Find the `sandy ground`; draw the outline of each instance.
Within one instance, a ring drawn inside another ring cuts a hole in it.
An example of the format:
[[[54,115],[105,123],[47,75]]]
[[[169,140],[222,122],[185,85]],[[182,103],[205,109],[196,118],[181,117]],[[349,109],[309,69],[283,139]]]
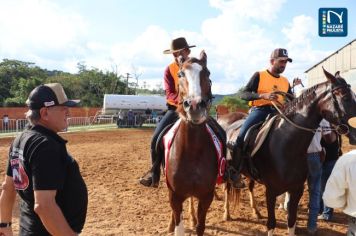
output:
[[[116,129],[109,131],[101,131],[81,133],[69,133],[61,135],[69,141],[67,146],[69,151],[78,162],[89,191],[89,204],[86,224],[81,235],[167,235],[166,229],[169,221],[170,211],[168,200],[168,191],[163,177],[158,189],[141,187],[138,183],[138,179],[148,168],[150,164],[149,152],[148,148],[153,129]],[[266,206],[264,198],[264,187],[258,184],[256,194],[259,208],[263,216],[262,220],[253,219],[249,204],[247,190],[243,192],[243,198],[239,208],[232,213],[233,220],[229,222],[223,222],[223,201],[214,200],[208,213],[207,218],[205,235],[266,235],[265,225],[267,218]],[[319,222],[319,228],[318,235],[331,236],[344,235],[347,228],[347,218],[341,211],[336,211],[333,222]],[[299,208],[297,226],[297,235],[305,235],[306,231],[308,195],[305,191]],[[13,138],[2,138],[0,142],[0,174],[4,177],[8,148]],[[277,227],[274,235],[287,235],[286,214],[283,210],[276,210],[277,220]],[[17,203],[14,212],[13,228],[16,236],[18,225],[18,212]],[[186,235],[195,235],[187,220],[187,209],[185,216]],[[218,195],[223,197],[222,187],[218,187]],[[350,150],[352,146],[348,146],[345,141],[344,150]]]

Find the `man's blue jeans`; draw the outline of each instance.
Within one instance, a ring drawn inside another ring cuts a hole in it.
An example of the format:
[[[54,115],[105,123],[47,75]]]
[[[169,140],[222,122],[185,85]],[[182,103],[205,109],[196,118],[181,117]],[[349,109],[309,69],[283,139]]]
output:
[[[249,128],[255,124],[265,120],[268,115],[276,112],[275,108],[271,106],[264,106],[260,107],[252,107],[250,113],[247,118],[244,122],[240,130],[238,137],[237,136],[236,144],[238,147],[242,147],[244,139],[245,136]]]
[[[309,203],[308,207],[309,207],[308,221],[307,226],[308,230],[315,230],[317,227],[317,219],[320,207],[320,199],[321,193],[320,195],[321,182],[322,168],[322,164],[320,158],[320,153],[317,152],[313,153],[307,153],[308,177],[307,181],[308,183],[309,199]]]
[[[332,160],[330,161],[325,161],[322,166],[321,186],[321,194],[320,205],[320,209],[319,213],[323,215],[325,220],[331,220],[333,215],[333,208],[332,208],[325,206],[324,207],[322,196],[325,190],[325,187],[328,179],[333,169],[336,162],[336,160]]]

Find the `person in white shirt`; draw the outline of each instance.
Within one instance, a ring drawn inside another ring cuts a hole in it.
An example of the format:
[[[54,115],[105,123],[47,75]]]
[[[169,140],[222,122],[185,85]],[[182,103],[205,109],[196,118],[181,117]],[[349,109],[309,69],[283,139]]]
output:
[[[344,154],[340,157],[336,163],[332,172],[327,182],[323,198],[325,205],[335,208],[341,208],[345,214],[349,215],[349,226],[347,236],[356,236],[356,149],[353,150]]]

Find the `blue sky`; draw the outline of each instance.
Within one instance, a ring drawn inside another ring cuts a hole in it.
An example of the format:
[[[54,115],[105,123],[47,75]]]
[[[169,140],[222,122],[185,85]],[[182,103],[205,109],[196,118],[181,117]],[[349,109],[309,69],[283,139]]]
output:
[[[269,66],[269,56],[272,50],[277,47],[287,48],[290,56],[295,61],[288,65],[284,74],[291,80],[297,76],[305,80],[304,71],[335,51],[356,38],[356,2],[352,0],[219,0],[104,0],[52,0],[0,0],[0,59],[7,58],[35,62],[38,66],[49,69],[57,69],[75,73],[77,62],[85,62],[87,66],[107,70],[117,69],[120,74],[130,73],[139,76],[138,83],[142,86],[144,82],[153,89],[162,85],[162,77],[164,69],[172,60],[172,55],[163,55],[162,51],[169,48],[170,42],[173,38],[185,36],[189,44],[197,45],[192,51],[192,56],[198,56],[203,48],[208,54],[208,64],[213,82],[213,93],[226,94],[235,92],[248,81],[252,74]],[[344,7],[348,9],[348,37],[323,38],[318,36],[318,9],[322,7]]]

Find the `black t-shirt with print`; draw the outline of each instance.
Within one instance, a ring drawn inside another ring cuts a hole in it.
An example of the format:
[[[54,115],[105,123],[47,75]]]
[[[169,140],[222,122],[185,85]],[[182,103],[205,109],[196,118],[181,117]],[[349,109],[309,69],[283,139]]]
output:
[[[12,177],[17,191],[21,198],[20,207],[20,227],[23,235],[49,235],[38,216],[34,211],[34,194],[33,190],[57,190],[56,201],[71,228],[76,232],[80,233],[84,225],[86,216],[88,199],[88,194],[86,186],[80,173],[78,163],[67,153],[66,146],[66,141],[55,133],[41,126],[37,125],[29,128],[16,137],[10,148],[7,175]]]

